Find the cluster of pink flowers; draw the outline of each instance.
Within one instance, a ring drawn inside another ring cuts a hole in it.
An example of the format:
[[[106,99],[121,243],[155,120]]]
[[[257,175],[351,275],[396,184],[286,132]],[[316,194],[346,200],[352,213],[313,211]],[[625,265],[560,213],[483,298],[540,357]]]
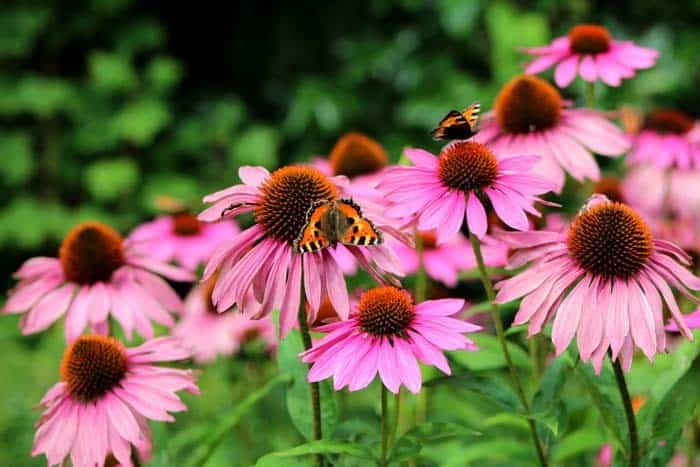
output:
[[[700,281],[688,268],[692,259],[676,242],[695,253],[699,252],[700,196],[693,200],[700,178],[700,126],[690,118],[670,109],[652,113],[637,134],[626,134],[602,112],[571,106],[553,85],[534,75],[555,65],[554,81],[564,88],[579,74],[583,80],[615,86],[656,62],[658,52],[614,39],[601,26],[581,25],[550,45],[525,50],[536,57],[522,74],[504,86],[474,139],[452,141],[435,154],[414,147],[404,150],[410,165],[392,167],[380,143],[358,132],[341,137],[328,158],[269,171],[261,167],[240,167],[241,183],[203,197],[208,206],[197,216],[180,211],[139,226],[124,240],[113,228],[94,222],[77,225],[64,239],[57,258],[32,258],[23,264],[2,313],[21,315],[22,334],[40,333],[63,317],[67,346],[61,365],[61,379],[40,402],[46,410],[38,423],[33,454],[44,454],[50,465],[60,465],[69,457],[74,466],[104,465],[110,455],[122,465],[132,465],[131,448],[148,453],[152,444],[148,420],[173,421],[171,413],[187,409],[175,392],[199,393],[193,371],[160,367],[154,363],[191,359],[201,364],[238,353],[248,340],[261,338],[269,355],[278,347],[271,312],[279,310],[279,334],[283,339],[296,327],[322,322],[312,330],[323,335],[299,356],[310,365],[309,382],[332,378],[335,389],[364,389],[378,376],[385,388],[397,394],[402,386],[417,394],[423,385],[419,362],[452,373],[444,351],[478,351],[467,335],[482,328],[460,318],[465,302],[462,298],[421,299],[404,290],[399,278],[423,269],[430,278],[454,289],[463,273],[483,266],[522,269],[496,284],[496,304],[521,299],[513,325],[528,323],[530,337],[552,323],[551,337],[557,356],[567,349],[575,336],[580,357],[600,372],[607,353],[629,371],[636,347],[650,360],[667,349],[667,331],[693,338],[690,328],[700,326],[700,312],[683,316],[673,290],[696,304]],[[596,181],[595,192],[570,222],[555,212],[547,216],[547,230],[537,230],[542,215],[535,205],[556,208],[551,196],[562,193],[567,174],[577,181]],[[629,151],[630,174],[623,181],[603,178],[595,156],[618,157]],[[377,282],[353,303],[344,278],[362,269]],[[167,281],[193,282],[205,263],[200,280],[183,300]],[[129,341],[135,331],[147,341],[129,349],[113,336],[115,322]],[[252,215],[252,223],[242,230],[232,219],[243,214]],[[169,337],[155,337],[154,323],[168,329]],[[333,308],[333,319],[322,316],[324,305]],[[672,322],[663,320],[667,308]]]

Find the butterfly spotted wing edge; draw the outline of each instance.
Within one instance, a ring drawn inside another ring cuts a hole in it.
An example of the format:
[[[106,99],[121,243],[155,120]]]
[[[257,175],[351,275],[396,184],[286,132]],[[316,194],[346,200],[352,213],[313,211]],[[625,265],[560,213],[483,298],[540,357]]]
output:
[[[359,216],[360,220],[367,222],[377,237],[377,242],[373,244],[365,245],[360,246],[372,246],[382,244],[384,240],[382,232],[377,228],[371,220],[363,216],[361,207],[353,200],[350,198],[341,198],[338,202],[347,204],[355,210]],[[343,242],[344,244],[348,244],[353,246],[357,246],[359,244],[351,243],[347,243]]]
[[[304,253],[316,251],[320,250],[322,247],[306,250],[302,250],[300,244],[302,240],[303,240],[308,229],[313,227],[310,225],[314,213],[318,208],[324,205],[332,203],[331,201],[324,199],[318,200],[312,203],[308,209],[305,216],[305,223],[298,235],[296,239],[293,241],[292,246],[293,251],[297,253]]]

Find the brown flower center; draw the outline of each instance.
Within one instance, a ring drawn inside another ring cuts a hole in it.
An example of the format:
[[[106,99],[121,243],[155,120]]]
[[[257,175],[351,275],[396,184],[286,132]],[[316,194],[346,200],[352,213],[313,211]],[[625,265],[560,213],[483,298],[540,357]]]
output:
[[[634,276],[647,262],[652,252],[653,238],[645,221],[633,210],[624,204],[616,202],[598,204],[582,212],[572,223],[569,229],[567,243],[570,254],[585,271],[607,278],[620,278],[624,279]]]
[[[482,144],[470,141],[457,141],[444,148],[440,156],[439,165],[439,176],[446,186],[466,193],[489,186],[495,179],[497,175],[497,161],[495,156],[489,148]]]
[[[599,25],[587,24],[584,24],[573,27],[569,32],[570,48],[573,52],[580,54],[595,54],[607,52],[610,46],[610,35],[607,29]]]
[[[437,236],[435,231],[425,231],[417,233],[420,237],[422,248],[425,250],[434,249],[437,244]]]
[[[412,321],[414,314],[412,297],[405,291],[391,286],[386,286],[368,290],[362,295],[358,306],[359,312],[359,324],[363,331],[373,336],[405,336],[405,332]]]
[[[315,327],[327,324],[327,321],[333,319],[337,319],[338,315],[335,309],[328,296],[325,296],[320,305],[318,310],[316,314],[316,318],[314,322],[309,324],[311,327]],[[311,315],[310,305],[307,301],[306,308],[307,306],[307,315]]]
[[[694,125],[693,119],[688,115],[680,111],[669,109],[661,109],[655,111],[648,116],[645,123],[645,127],[653,130],[659,133],[665,133],[683,135],[692,129]]]
[[[322,200],[336,200],[339,195],[338,189],[319,170],[309,167],[289,166],[274,171],[261,188],[262,194],[262,200],[255,212],[256,221],[264,226],[268,234],[280,240],[291,244],[296,238],[306,223],[306,214],[313,203]]]
[[[352,132],[344,135],[337,141],[329,156],[329,160],[334,174],[351,177],[375,172],[385,167],[388,163],[388,157],[383,147],[375,140],[361,133]]]
[[[173,229],[174,233],[180,236],[193,236],[199,234],[202,228],[202,224],[193,213],[186,212],[172,214],[173,224]]]
[[[64,239],[59,251],[59,256],[65,276],[70,281],[82,284],[93,284],[100,281],[105,282],[109,281],[113,272],[125,263],[122,238],[116,231],[106,225],[96,222],[86,222],[78,225],[72,229]]]
[[[561,116],[562,102],[560,94],[554,87],[544,80],[535,76],[521,75],[508,82],[502,89],[496,99],[494,110],[496,119],[503,130],[510,133],[526,133],[534,131],[545,130],[556,126]]]
[[[68,390],[73,398],[86,403],[97,399],[119,384],[127,372],[127,356],[122,344],[114,338],[95,335],[82,336],[69,345],[64,354],[60,369],[61,379],[67,383]]]
[[[609,200],[617,202],[624,203],[624,198],[621,187],[619,179],[614,177],[605,177],[600,179],[600,181],[595,184],[593,191],[594,193],[601,194],[605,195]]]

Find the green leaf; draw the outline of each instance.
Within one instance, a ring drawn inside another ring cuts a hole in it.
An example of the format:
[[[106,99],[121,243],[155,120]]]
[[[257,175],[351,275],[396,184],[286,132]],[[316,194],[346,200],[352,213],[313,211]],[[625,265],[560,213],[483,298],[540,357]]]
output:
[[[245,165],[261,165],[268,168],[272,168],[277,165],[279,148],[280,142],[278,132],[271,127],[259,125],[256,125],[242,133],[233,143],[230,148],[230,157],[231,165],[236,168]]]
[[[449,376],[441,377],[433,379],[425,383],[427,387],[442,385],[447,385],[464,389],[480,394],[505,409],[513,411],[519,411],[522,407],[516,394],[512,388],[501,381],[493,377],[479,375],[466,369],[462,369],[459,373]]]
[[[475,24],[484,2],[480,0],[462,1],[464,0],[439,0],[438,4],[439,6],[438,10],[440,14],[440,23],[447,34],[456,39],[470,39],[474,31]]]
[[[99,51],[91,54],[88,60],[88,65],[91,81],[97,90],[102,92],[111,93],[133,89],[138,83],[138,79],[128,57],[113,53]]]
[[[600,375],[595,375],[591,365],[587,365],[579,364],[576,368],[580,379],[583,383],[606,426],[608,428],[619,448],[627,453],[627,447],[628,431],[624,415],[624,411],[613,375],[611,371],[608,367],[603,367]]]
[[[138,185],[140,176],[138,167],[133,160],[126,158],[117,158],[119,159],[104,160],[95,162],[89,165],[84,174],[84,180],[87,189],[96,200],[101,201],[113,201],[120,197],[130,194]]]
[[[586,427],[568,434],[561,439],[553,453],[552,460],[555,462],[559,462],[582,453],[598,449],[601,445],[605,443],[606,439],[603,432],[597,427]]]
[[[476,438],[482,435],[481,433],[458,424],[449,422],[426,422],[412,428],[402,436],[398,440],[392,450],[390,460],[397,462],[416,457],[420,452],[423,446],[436,442],[452,438]]]
[[[168,196],[186,202],[191,202],[198,201],[201,197],[202,190],[197,182],[193,179],[183,175],[175,173],[161,173],[156,175],[152,175],[147,179],[143,188],[142,201],[144,207],[147,211],[154,212],[158,211],[155,206],[159,197],[164,196]]]
[[[19,57],[28,54],[36,39],[41,31],[46,25],[50,17],[49,10],[36,4],[31,5],[3,6],[3,10],[0,16],[0,57]]]
[[[515,6],[501,2],[490,2],[486,12],[486,23],[490,39],[491,51],[490,61],[497,83],[503,83],[522,72],[522,64],[526,61],[527,57],[518,51],[518,48],[542,45],[546,44],[549,38],[549,30],[546,17],[542,13],[527,12],[519,10]]]
[[[460,364],[474,371],[496,369],[506,367],[506,362],[502,352],[501,344],[497,337],[489,334],[472,334],[470,337],[479,347],[479,351],[475,352],[451,352],[450,357]],[[530,368],[532,364],[528,354],[520,347],[511,342],[508,342],[508,348],[512,359],[515,365],[526,368]]]
[[[340,441],[326,440],[314,441],[283,451],[280,451],[268,454],[260,458],[256,463],[256,467],[268,467],[287,466],[291,465],[289,458],[318,454],[337,454],[349,456],[373,461],[374,457],[369,449],[361,444]]]
[[[279,369],[292,377],[292,381],[286,395],[287,407],[292,421],[301,434],[308,440],[313,440],[313,415],[311,405],[310,387],[306,379],[308,371],[308,365],[304,364],[298,356],[303,350],[301,336],[298,330],[292,330],[288,336],[280,342],[277,354]],[[323,438],[330,438],[337,424],[338,418],[338,412],[335,400],[335,392],[327,379],[319,383],[321,403],[322,425]]]
[[[695,358],[692,364],[679,380],[671,387],[660,402],[656,405],[648,418],[648,422],[641,430],[640,439],[644,441],[643,450],[650,465],[665,465],[673,454],[675,445],[681,437],[683,427],[693,416],[697,405],[700,400],[700,392],[697,387],[700,380],[700,356]]]
[[[150,61],[145,72],[147,82],[152,88],[158,92],[166,92],[172,89],[180,80],[182,76],[182,69],[179,63],[171,57],[159,56]]]
[[[498,438],[485,439],[481,441],[468,443],[453,456],[440,465],[443,467],[454,467],[470,465],[481,465],[475,461],[489,461],[489,463],[493,463],[497,461],[506,461],[505,465],[521,465],[521,462],[515,462],[516,459],[527,459],[530,463],[535,457],[534,448],[518,439],[502,436]]]
[[[561,400],[561,394],[569,372],[570,364],[568,355],[564,354],[553,361],[544,373],[540,381],[540,387],[533,397],[531,405],[534,419],[545,426],[549,430],[541,433],[544,442],[548,445],[552,445],[556,440],[562,427],[568,422],[566,409],[566,405]]]
[[[75,104],[76,95],[72,83],[60,79],[36,76],[21,77],[16,83],[2,83],[3,93],[0,93],[0,113],[13,115],[27,113],[45,118],[50,117],[61,111],[65,111]]]
[[[26,133],[12,132],[14,133],[0,133],[0,152],[4,162],[0,166],[0,172],[4,180],[10,185],[19,185],[26,181],[32,174],[34,167],[34,163],[30,138]]]
[[[200,467],[204,465],[225,437],[238,423],[245,414],[257,403],[279,385],[289,380],[289,375],[282,374],[275,377],[258,389],[249,394],[245,399],[224,414],[206,438],[197,444],[195,449],[186,465],[193,467]]]
[[[117,134],[123,138],[132,142],[138,145],[147,145],[151,143],[158,133],[166,127],[170,122],[172,117],[166,105],[160,100],[150,98],[146,98],[129,103],[115,115],[113,120],[112,125]]]

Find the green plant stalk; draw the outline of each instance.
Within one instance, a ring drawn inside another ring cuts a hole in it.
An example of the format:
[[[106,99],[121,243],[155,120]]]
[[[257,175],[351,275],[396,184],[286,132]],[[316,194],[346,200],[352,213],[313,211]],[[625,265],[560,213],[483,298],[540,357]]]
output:
[[[623,405],[628,426],[630,445],[629,467],[639,467],[641,458],[639,440],[634,411],[622,368],[619,359],[613,361],[610,352],[609,355],[614,371],[616,381]]]
[[[516,367],[509,352],[501,318],[498,306],[495,302],[495,294],[491,280],[487,273],[486,268],[480,246],[480,240],[472,233],[470,233],[470,239],[477,262],[483,286],[485,290],[488,300],[491,304],[491,314],[496,332],[516,391],[526,413],[531,434],[537,453],[540,465],[544,467],[548,464],[541,442],[537,433],[535,422],[531,415],[529,404],[526,396]]]
[[[395,400],[394,416],[392,420],[392,426],[389,435],[389,445],[390,449],[393,445],[396,437],[400,418],[401,396],[401,388],[399,388],[399,392],[397,392],[394,398]]]
[[[418,268],[416,276],[414,295],[415,303],[420,303],[426,300],[427,294],[428,279],[424,259],[424,245],[421,236],[416,228],[414,236],[416,252],[418,260]],[[422,423],[426,420],[428,401],[428,393],[427,388],[425,388],[416,396],[415,405],[415,415],[414,420],[416,426]]]
[[[387,463],[389,448],[389,440],[390,436],[389,429],[389,416],[388,412],[387,389],[383,384],[380,384],[381,392],[381,454],[378,463],[378,467],[385,467]]]
[[[321,408],[320,397],[320,391],[319,382],[309,383],[311,397],[311,401],[313,417],[313,440],[322,440]],[[307,320],[307,316],[305,308],[305,295],[302,281],[302,288],[300,304],[298,315],[298,321],[303,344],[305,350],[309,350],[312,346]],[[319,467],[323,465],[323,458],[321,454],[315,455],[316,463]]]
[[[586,106],[591,109],[596,109],[595,88],[595,82],[586,82]]]

